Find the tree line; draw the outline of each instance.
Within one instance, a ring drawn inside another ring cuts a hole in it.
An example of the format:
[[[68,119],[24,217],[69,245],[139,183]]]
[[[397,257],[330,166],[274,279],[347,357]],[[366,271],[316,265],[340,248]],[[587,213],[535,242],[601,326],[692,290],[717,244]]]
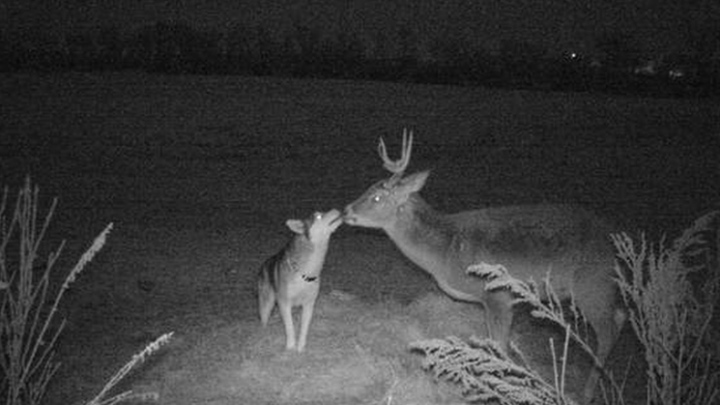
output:
[[[573,91],[595,91],[666,96],[708,96],[720,94],[720,30],[714,34],[718,40],[696,42],[702,45],[678,54],[668,55],[659,62],[646,60],[631,36],[613,33],[602,34],[595,40],[593,56],[573,52],[553,53],[535,44],[509,39],[499,41],[495,49],[487,49],[460,35],[441,37],[422,43],[411,29],[401,26],[392,40],[380,33],[370,40],[348,32],[328,33],[298,23],[280,35],[265,28],[239,25],[225,31],[202,31],[183,23],[157,22],[125,35],[113,27],[102,27],[89,31],[52,37],[36,32],[19,40],[0,35],[0,71],[103,71],[136,70],[167,74],[219,74],[401,81],[419,83],[452,84]]]

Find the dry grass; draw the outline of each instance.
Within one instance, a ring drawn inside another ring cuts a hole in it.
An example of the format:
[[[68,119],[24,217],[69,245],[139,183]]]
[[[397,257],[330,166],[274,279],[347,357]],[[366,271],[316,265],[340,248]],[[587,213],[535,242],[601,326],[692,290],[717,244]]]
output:
[[[59,367],[54,351],[55,344],[65,325],[65,320],[56,321],[55,316],[59,303],[70,286],[105,243],[107,235],[112,228],[112,224],[108,225],[68,274],[62,285],[53,298],[49,295],[51,290],[50,278],[57,259],[62,251],[63,244],[49,254],[47,262],[36,267],[43,239],[51,221],[57,200],[53,201],[44,218],[39,216],[38,188],[32,186],[29,177],[19,192],[11,215],[6,215],[8,193],[6,188],[0,208],[0,278],[4,285],[0,302],[0,343],[1,347],[0,368],[3,377],[0,387],[0,393],[6,400],[7,405],[38,404],[42,401],[48,385]]]
[[[5,405],[35,405],[43,402],[49,384],[60,367],[55,355],[55,345],[66,324],[65,319],[57,320],[55,316],[64,295],[89,263],[102,248],[114,224],[109,224],[97,237],[70,271],[53,297],[47,295],[52,291],[51,276],[64,244],[51,252],[44,267],[36,268],[35,263],[39,257],[44,236],[51,222],[57,200],[53,201],[42,222],[38,223],[39,206],[39,189],[32,186],[29,177],[20,190],[9,221],[6,215],[8,190],[4,192],[0,208],[0,330],[0,396],[5,398]],[[110,392],[128,373],[169,340],[172,334],[166,334],[147,346],[111,378],[96,397],[89,401],[86,405],[113,405],[121,402],[157,400],[156,393],[135,393],[129,391],[107,398]]]
[[[720,268],[718,262],[720,229],[717,225],[717,213],[711,213],[699,218],[669,245],[664,238],[658,243],[648,242],[643,234],[638,242],[626,234],[612,235],[619,257],[617,272],[623,297],[630,311],[630,323],[643,346],[647,369],[647,403],[662,405],[715,405],[720,398],[720,363],[717,341],[713,341],[709,332],[720,296]]]

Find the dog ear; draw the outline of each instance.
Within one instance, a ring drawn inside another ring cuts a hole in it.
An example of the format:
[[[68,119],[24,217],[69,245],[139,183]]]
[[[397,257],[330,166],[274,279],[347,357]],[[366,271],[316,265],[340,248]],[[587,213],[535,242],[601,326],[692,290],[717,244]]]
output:
[[[306,230],[305,224],[304,221],[296,219],[290,219],[286,221],[286,223],[287,227],[295,233],[300,234],[304,234]]]

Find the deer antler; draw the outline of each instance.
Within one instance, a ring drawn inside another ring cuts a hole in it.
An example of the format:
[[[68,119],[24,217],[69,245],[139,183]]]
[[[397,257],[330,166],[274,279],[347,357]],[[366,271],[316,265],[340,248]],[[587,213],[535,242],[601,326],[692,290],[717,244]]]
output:
[[[405,128],[403,132],[402,153],[400,159],[393,161],[388,157],[386,147],[381,136],[378,147],[378,151],[383,162],[384,167],[394,175],[388,181],[389,185],[400,179],[409,163],[412,149],[413,137],[412,131],[410,131],[408,137],[408,132]]]

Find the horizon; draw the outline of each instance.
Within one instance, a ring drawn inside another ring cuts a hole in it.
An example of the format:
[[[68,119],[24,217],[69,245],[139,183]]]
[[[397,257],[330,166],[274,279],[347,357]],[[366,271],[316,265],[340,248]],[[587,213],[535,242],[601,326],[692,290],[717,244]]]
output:
[[[139,3],[69,0],[64,2],[5,0],[0,18],[6,38],[21,40],[29,34],[46,34],[57,35],[79,33],[102,27],[113,27],[124,33],[130,33],[145,26],[160,22],[185,23],[199,30],[224,32],[238,25],[263,27],[274,35],[282,35],[296,23],[318,29],[324,33],[348,32],[366,40],[381,35],[397,43],[399,30],[408,28],[420,43],[437,38],[461,36],[484,48],[491,48],[504,39],[530,43],[552,51],[591,51],[601,35],[623,35],[635,42],[643,54],[654,55],[677,52],[689,46],[693,36],[716,33],[717,29],[713,22],[720,22],[720,8],[707,3],[692,5],[666,0],[644,0],[628,3],[624,1],[568,3],[535,0],[483,1],[462,0],[448,4],[441,2],[415,3],[409,0],[362,0],[351,3],[328,0],[297,2],[282,0],[264,1],[260,0],[222,1],[205,4],[199,0],[181,0],[172,4],[156,0]],[[719,38],[703,38],[718,47]]]

